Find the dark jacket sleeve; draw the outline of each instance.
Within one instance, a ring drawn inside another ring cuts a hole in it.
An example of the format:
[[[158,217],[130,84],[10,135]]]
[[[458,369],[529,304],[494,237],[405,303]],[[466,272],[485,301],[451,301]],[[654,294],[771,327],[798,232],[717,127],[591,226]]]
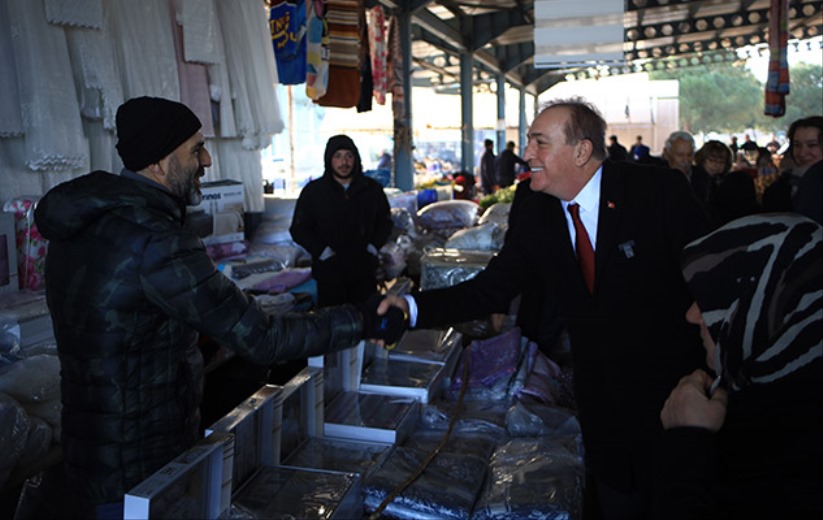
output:
[[[373,245],[378,249],[385,245],[393,229],[393,222],[391,218],[391,209],[387,198],[381,186],[378,184],[376,188],[375,203],[377,207],[376,218],[374,223],[372,235],[369,239],[369,243]]]
[[[258,304],[215,268],[200,241],[193,237],[182,234],[158,239],[148,245],[142,270],[141,282],[149,300],[170,316],[209,336],[252,362],[267,365],[279,360],[303,358],[354,346],[361,338],[362,320],[359,310],[350,305],[325,309],[313,313],[278,316],[268,316]]]
[[[294,241],[308,251],[312,258],[316,258],[320,256],[327,245],[317,231],[318,227],[316,220],[316,213],[312,207],[315,201],[317,188],[315,184],[309,183],[301,192],[296,203],[292,221],[289,231]]]

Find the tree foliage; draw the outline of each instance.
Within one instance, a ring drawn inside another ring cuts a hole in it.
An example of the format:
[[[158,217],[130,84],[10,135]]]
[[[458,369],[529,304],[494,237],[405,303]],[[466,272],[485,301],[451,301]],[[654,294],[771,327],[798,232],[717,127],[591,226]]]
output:
[[[785,131],[791,122],[799,118],[823,113],[823,83],[821,66],[802,63],[790,68],[791,93],[786,98],[786,114],[779,118],[764,116],[764,97],[765,87],[742,62],[722,62],[685,68],[654,72],[650,75],[652,79],[679,79],[680,119],[681,128],[695,134],[714,132],[739,132],[748,128],[755,128],[768,132]]]

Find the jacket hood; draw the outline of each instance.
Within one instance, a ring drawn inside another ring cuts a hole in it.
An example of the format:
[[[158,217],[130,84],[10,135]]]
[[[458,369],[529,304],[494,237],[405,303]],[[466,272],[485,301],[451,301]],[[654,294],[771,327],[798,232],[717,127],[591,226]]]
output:
[[[335,152],[341,149],[352,151],[355,157],[355,162],[351,177],[355,178],[363,175],[361,158],[358,150],[352,139],[345,135],[336,135],[330,138],[327,143],[324,155],[324,176],[333,176],[333,171],[331,161]]]
[[[133,214],[139,212],[141,208],[156,208],[171,215],[175,219],[183,221],[185,206],[170,194],[147,184],[103,171],[96,171],[61,184],[52,189],[38,202],[34,217],[39,231],[48,240],[63,240],[70,239],[97,221],[104,215],[111,212],[129,212]]]

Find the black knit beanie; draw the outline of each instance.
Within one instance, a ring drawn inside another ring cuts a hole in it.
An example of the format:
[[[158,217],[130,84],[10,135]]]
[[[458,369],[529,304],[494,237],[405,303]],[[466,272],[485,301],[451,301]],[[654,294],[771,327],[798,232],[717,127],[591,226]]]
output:
[[[190,109],[181,103],[162,98],[148,97],[131,98],[119,107],[116,116],[116,123],[118,139],[116,147],[125,167],[135,172],[161,160],[196,133],[202,126],[200,121]]]

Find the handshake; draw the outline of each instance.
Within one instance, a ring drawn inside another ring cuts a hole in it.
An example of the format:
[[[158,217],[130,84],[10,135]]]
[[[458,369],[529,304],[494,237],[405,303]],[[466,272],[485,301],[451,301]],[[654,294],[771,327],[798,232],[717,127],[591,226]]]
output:
[[[389,296],[384,299],[383,295],[375,293],[360,308],[363,319],[363,326],[362,339],[384,346],[390,346],[396,343],[408,327],[407,304],[403,297]],[[382,314],[377,312],[383,310]]]

